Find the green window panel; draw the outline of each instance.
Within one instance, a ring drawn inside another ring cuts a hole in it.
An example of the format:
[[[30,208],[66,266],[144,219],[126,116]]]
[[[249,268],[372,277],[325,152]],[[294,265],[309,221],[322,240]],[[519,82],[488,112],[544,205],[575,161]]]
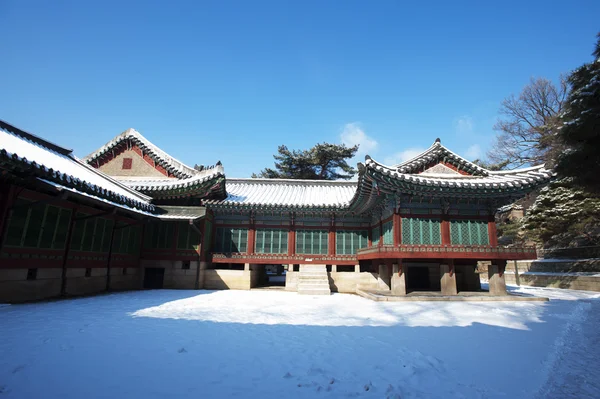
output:
[[[177,249],[195,249],[199,246],[200,237],[198,233],[188,222],[179,222],[178,225],[178,232]]]
[[[412,245],[441,245],[441,221],[436,219],[416,218],[402,218],[402,243]]]
[[[217,252],[231,253],[240,252],[247,252],[248,228],[226,228],[220,227],[216,229],[215,250]]]
[[[380,238],[380,230],[379,226],[377,226],[372,228],[372,244],[373,246],[377,246],[379,244]]]
[[[42,204],[35,204],[29,208],[30,212],[28,217],[27,226],[24,236],[23,243],[22,245],[25,247],[30,247],[37,248],[39,244],[39,240],[42,230],[46,208],[46,205]]]
[[[144,247],[150,249],[171,249],[173,242],[173,229],[174,223],[158,222],[153,223],[149,223],[146,227],[144,238]]]
[[[336,254],[352,255],[357,253],[358,249],[367,247],[368,243],[368,234],[367,230],[337,230],[336,233]]]
[[[29,212],[29,208],[25,206],[30,202],[19,198],[16,201],[12,210],[8,227],[5,245],[10,246],[21,246],[23,237],[27,226]]]
[[[66,209],[61,209],[59,213],[59,219],[57,223],[52,246],[53,249],[63,249],[67,238],[70,221],[71,215],[71,211]]]
[[[473,220],[452,220],[450,223],[450,233],[451,243],[455,245],[489,245],[488,226],[487,221]]]
[[[321,254],[326,255],[328,252],[328,230],[296,230],[296,253],[301,254]]]
[[[54,206],[47,206],[46,212],[40,237],[38,247],[43,248],[52,248],[52,245],[57,227],[57,223],[59,218],[60,209]]]
[[[114,222],[113,220],[106,219],[108,220],[105,220],[105,225],[102,237],[102,241],[101,250],[103,252],[108,252],[110,247],[110,243]],[[115,235],[116,233],[117,229],[116,231],[115,229]],[[114,247],[114,243],[113,241],[113,245]]]
[[[70,210],[62,209],[57,207],[44,204],[34,204],[31,206],[26,206],[32,202],[18,198],[13,209],[9,220],[5,245],[9,246],[48,249],[63,249],[68,227],[70,214]]]
[[[104,231],[106,227],[106,219],[96,219],[96,225],[94,237],[92,247],[92,251],[95,252],[100,252],[102,249],[102,244],[104,236]]]
[[[287,230],[279,229],[257,229],[256,234],[255,253],[272,253],[283,254],[287,253],[288,249],[287,240],[288,242],[288,234]]]
[[[386,245],[393,245],[394,241],[393,240],[393,221],[388,221],[388,222],[382,224],[383,232],[383,244]]]

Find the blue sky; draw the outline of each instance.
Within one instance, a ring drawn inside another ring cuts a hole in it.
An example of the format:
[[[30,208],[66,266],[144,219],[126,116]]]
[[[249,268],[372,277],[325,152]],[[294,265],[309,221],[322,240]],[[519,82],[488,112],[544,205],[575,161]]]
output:
[[[483,155],[493,139],[493,126],[502,99],[521,90],[533,76],[553,79],[590,60],[599,27],[600,1],[504,1],[500,2],[316,1],[32,1],[0,0],[0,25],[2,29],[0,73],[1,82],[0,119],[51,140],[84,156],[127,128],[135,128],[160,147],[185,163],[213,164],[221,159],[229,177],[246,177],[273,163],[272,156],[281,143],[300,150],[322,142],[361,143],[360,159],[367,153],[381,162],[394,163],[430,145],[438,136],[446,146],[471,159]]]

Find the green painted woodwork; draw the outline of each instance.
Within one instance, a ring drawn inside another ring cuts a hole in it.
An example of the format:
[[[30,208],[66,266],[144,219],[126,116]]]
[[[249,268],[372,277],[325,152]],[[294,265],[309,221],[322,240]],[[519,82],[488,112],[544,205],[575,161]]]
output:
[[[345,255],[352,255],[357,253],[358,249],[362,248],[366,248],[368,245],[368,234],[367,230],[337,230],[336,233],[336,254]]]
[[[382,224],[383,234],[383,244],[386,245],[392,245],[394,244],[393,237],[393,221],[388,221],[388,222]]]
[[[215,247],[216,252],[232,253],[237,252],[247,252],[248,228],[239,228],[219,227],[216,228]]]
[[[450,237],[452,245],[489,245],[488,226],[488,222],[479,220],[450,220]]]
[[[200,237],[197,231],[187,222],[178,222],[178,232],[177,249],[186,249],[195,250],[199,247]]]
[[[328,252],[328,230],[296,230],[296,253],[301,254],[319,254],[326,255]]]
[[[441,245],[441,220],[422,218],[402,218],[402,243],[405,244],[415,245],[419,244],[428,245]]]
[[[380,238],[380,230],[379,226],[376,226],[372,228],[372,244],[373,246],[377,246],[379,244]]]
[[[31,201],[21,199],[17,199],[9,220],[5,245],[8,247],[21,247],[47,249],[63,249],[68,227],[70,211],[53,206],[39,203],[30,205]]]
[[[269,253],[286,254],[288,249],[287,240],[288,242],[288,234],[287,230],[279,229],[257,229],[256,234],[255,253]]]
[[[172,248],[173,242],[173,232],[175,223],[169,222],[153,222],[146,225],[144,237],[144,247],[150,249],[168,249]]]

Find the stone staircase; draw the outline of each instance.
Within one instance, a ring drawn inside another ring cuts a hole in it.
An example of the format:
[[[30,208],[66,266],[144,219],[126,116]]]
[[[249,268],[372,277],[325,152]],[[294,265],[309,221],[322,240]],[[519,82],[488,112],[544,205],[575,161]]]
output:
[[[297,290],[298,294],[311,295],[331,295],[326,265],[300,265]]]

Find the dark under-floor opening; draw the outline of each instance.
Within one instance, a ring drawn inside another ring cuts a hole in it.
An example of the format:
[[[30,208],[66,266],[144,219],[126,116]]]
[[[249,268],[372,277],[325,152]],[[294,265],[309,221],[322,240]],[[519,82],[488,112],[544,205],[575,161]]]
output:
[[[430,279],[429,271],[428,267],[415,266],[407,267],[406,278],[407,292],[414,291],[432,291],[433,289]]]
[[[145,268],[143,287],[145,289],[162,289],[164,282],[164,276],[165,268]]]

